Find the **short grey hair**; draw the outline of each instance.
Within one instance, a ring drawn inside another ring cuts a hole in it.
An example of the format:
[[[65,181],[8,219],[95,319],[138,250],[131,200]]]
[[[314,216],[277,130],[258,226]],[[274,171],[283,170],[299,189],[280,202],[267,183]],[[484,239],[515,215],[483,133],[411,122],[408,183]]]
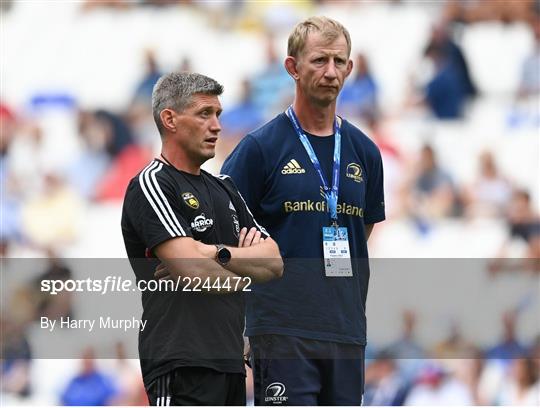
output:
[[[176,112],[180,112],[189,107],[192,101],[192,95],[197,94],[215,95],[218,96],[223,93],[223,86],[213,79],[201,74],[185,72],[173,72],[161,76],[153,88],[152,97],[152,111],[154,119],[160,134],[164,135],[164,128],[160,116],[161,111],[165,109],[171,109]]]

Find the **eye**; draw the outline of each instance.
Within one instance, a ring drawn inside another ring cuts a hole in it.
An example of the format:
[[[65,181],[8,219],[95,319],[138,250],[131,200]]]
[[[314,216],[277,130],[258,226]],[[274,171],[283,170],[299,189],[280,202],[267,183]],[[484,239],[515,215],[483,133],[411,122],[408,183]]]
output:
[[[210,112],[207,110],[203,110],[202,112],[201,110],[200,116],[204,118],[208,118],[210,116]]]

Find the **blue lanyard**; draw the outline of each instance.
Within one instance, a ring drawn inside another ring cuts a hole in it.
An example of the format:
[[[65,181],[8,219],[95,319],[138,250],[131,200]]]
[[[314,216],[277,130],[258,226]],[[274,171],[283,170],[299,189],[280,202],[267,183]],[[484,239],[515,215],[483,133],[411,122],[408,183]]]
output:
[[[287,114],[291,121],[299,138],[303,145],[312,163],[320,178],[323,188],[328,207],[330,211],[330,215],[333,225],[337,226],[338,217],[337,214],[337,206],[339,185],[341,138],[340,128],[338,125],[337,120],[334,120],[335,143],[334,147],[332,179],[332,186],[330,189],[323,173],[320,163],[314,151],[312,146],[300,125],[297,117],[291,105],[287,110]]]

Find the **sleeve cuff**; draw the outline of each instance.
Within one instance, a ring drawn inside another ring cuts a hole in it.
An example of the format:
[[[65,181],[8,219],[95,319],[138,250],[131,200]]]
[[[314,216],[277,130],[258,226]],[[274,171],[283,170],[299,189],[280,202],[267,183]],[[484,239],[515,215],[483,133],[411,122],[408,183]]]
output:
[[[384,212],[380,212],[380,213],[372,215],[366,216],[364,218],[364,224],[373,224],[384,221],[386,219],[385,214]]]

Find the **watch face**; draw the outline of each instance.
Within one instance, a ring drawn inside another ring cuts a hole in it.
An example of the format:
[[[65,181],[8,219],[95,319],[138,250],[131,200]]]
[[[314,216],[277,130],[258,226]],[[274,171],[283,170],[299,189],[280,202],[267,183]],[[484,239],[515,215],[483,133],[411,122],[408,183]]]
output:
[[[231,258],[231,254],[229,250],[226,248],[221,248],[218,252],[217,257],[218,259],[221,264],[225,264],[229,262]]]

